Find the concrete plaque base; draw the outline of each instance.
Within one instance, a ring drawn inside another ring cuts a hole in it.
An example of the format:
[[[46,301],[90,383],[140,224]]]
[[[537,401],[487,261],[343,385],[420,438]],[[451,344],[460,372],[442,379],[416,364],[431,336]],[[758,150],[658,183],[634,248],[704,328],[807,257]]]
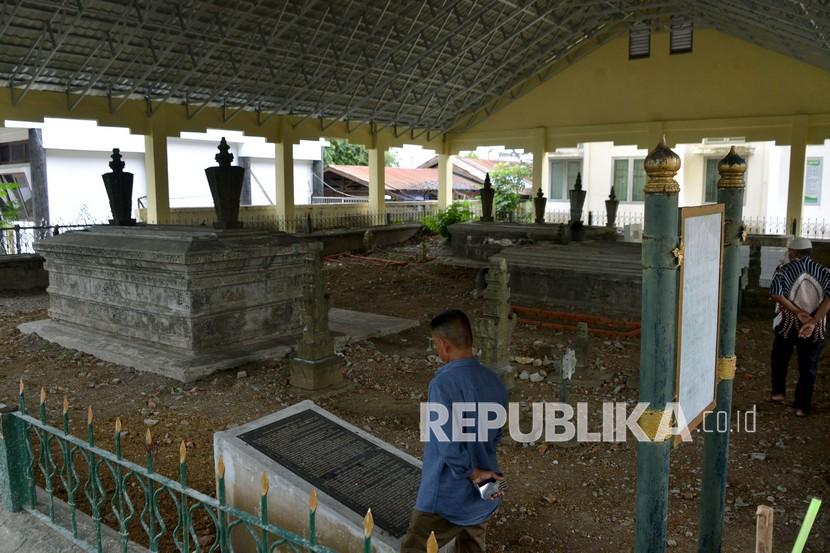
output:
[[[319,504],[316,516],[317,542],[341,553],[361,553],[363,549],[363,520],[367,509],[371,507],[376,524],[372,542],[375,553],[397,553],[408,513],[414,506],[422,462],[322,409],[309,400],[297,404],[242,426],[213,435],[215,462],[222,458],[225,468],[225,481],[228,504],[256,513],[260,500],[260,479],[263,472],[268,475],[271,489],[268,506],[270,521],[300,535],[308,535],[308,508],[311,489],[317,489]],[[236,552],[254,551],[249,538],[239,531],[232,536]]]

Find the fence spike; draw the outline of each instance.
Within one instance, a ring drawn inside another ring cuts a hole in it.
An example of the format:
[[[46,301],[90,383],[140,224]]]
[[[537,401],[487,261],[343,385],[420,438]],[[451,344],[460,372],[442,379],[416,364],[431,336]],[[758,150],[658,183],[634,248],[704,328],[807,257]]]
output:
[[[68,399],[65,395],[63,399],[63,404],[62,413],[63,415],[67,415],[69,410],[69,404]]]
[[[145,439],[145,443],[148,449],[149,450],[152,446],[153,442],[152,441],[152,434],[150,428],[146,428]]]
[[[46,392],[44,387],[42,386],[40,390],[40,404],[44,404],[46,400]]]
[[[225,465],[222,457],[220,457],[218,461],[217,468],[217,475],[220,479],[224,479],[225,471]]]
[[[90,426],[93,424],[94,418],[93,410],[92,405],[88,406],[87,417],[87,425]]]
[[[318,501],[317,492],[316,488],[312,488],[310,495],[309,502],[310,509],[312,512],[316,512],[318,505]]]
[[[372,513],[370,508],[365,516],[364,521],[364,536],[367,538],[371,537],[374,527],[374,523]]]
[[[434,532],[430,532],[430,535],[427,541],[427,553],[438,553],[438,549],[439,551],[437,540],[435,536]]]
[[[182,440],[180,446],[179,455],[180,465],[181,465],[185,464],[186,460],[187,452],[187,448],[184,440]]]
[[[266,496],[269,491],[270,485],[268,476],[266,472],[263,472],[261,478],[261,495]]]
[[[21,377],[19,381],[19,395],[22,396],[23,396],[24,392],[24,383],[22,377]]]
[[[120,418],[121,417],[117,417],[115,423],[115,430],[116,434],[120,434],[122,431],[122,424]]]

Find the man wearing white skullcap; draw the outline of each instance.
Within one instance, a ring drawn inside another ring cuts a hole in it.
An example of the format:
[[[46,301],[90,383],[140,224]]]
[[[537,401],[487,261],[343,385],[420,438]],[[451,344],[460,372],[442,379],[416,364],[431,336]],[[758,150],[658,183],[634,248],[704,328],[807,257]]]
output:
[[[798,417],[809,414],[819,359],[827,332],[826,317],[830,307],[830,271],[811,259],[812,245],[808,239],[799,237],[791,240],[788,246],[789,262],[778,268],[773,278],[769,291],[771,297],[776,303],[776,313],[774,321],[774,340],[771,357],[772,402],[783,402],[785,398],[786,376],[793,349],[797,352],[799,379],[795,390],[793,406]]]

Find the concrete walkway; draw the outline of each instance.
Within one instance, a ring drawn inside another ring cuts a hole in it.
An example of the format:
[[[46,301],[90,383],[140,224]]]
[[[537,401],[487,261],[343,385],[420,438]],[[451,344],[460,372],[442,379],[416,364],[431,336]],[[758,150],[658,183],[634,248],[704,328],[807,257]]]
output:
[[[40,521],[34,516],[26,512],[12,513],[0,508],[0,553],[71,553],[82,552],[83,550]]]

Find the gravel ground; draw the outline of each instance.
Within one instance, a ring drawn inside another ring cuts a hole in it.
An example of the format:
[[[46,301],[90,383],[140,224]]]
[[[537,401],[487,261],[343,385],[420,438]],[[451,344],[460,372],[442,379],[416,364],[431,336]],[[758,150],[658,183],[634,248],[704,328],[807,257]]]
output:
[[[143,432],[150,425],[156,441],[156,469],[169,476],[177,474],[178,444],[185,439],[189,449],[189,477],[193,486],[209,494],[213,491],[212,432],[251,420],[307,398],[418,457],[418,404],[437,365],[428,348],[428,318],[448,307],[461,307],[475,315],[481,308],[473,290],[476,271],[445,266],[435,261],[384,266],[344,257],[326,263],[325,271],[334,306],[416,319],[422,326],[394,336],[353,344],[345,350],[347,386],[333,392],[309,394],[289,388],[284,362],[256,362],[186,386],[158,376],[142,374],[19,333],[18,323],[45,318],[46,295],[0,296],[0,401],[14,401],[18,380],[23,377],[33,398],[41,384],[49,394],[50,418],[54,421],[63,395],[69,399],[74,432],[80,435],[87,405],[94,405],[100,436],[105,436],[119,415],[127,432],[124,455],[137,462],[144,460]],[[770,320],[740,319],[738,326],[738,373],[735,381],[734,406],[741,413],[757,408],[755,433],[732,425],[724,553],[745,553],[754,549],[755,507],[761,503],[775,507],[775,549],[790,549],[811,495],[830,500],[830,463],[826,462],[830,421],[830,388],[826,376],[828,352],[821,361],[812,416],[799,420],[787,408],[767,403]],[[511,442],[500,445],[500,460],[512,486],[488,533],[492,551],[529,552],[616,552],[632,549],[636,450],[632,440],[624,443],[540,444],[527,448]],[[601,401],[637,401],[638,340],[593,337],[570,390],[570,402],[587,401],[598,413]],[[672,451],[669,519],[671,552],[696,552],[699,491],[702,474],[702,435],[696,434],[693,441]],[[516,367],[531,374],[554,370],[549,360],[556,359],[576,340],[573,333],[518,325],[512,353],[519,358]],[[557,378],[541,378],[541,382],[520,381],[514,394],[518,402],[558,401]],[[814,527],[806,552],[830,551],[830,509],[824,509]],[[416,244],[375,252],[377,256],[406,261],[415,259]],[[433,257],[444,251],[438,242],[430,243]],[[591,430],[598,428],[598,421],[591,417]]]

